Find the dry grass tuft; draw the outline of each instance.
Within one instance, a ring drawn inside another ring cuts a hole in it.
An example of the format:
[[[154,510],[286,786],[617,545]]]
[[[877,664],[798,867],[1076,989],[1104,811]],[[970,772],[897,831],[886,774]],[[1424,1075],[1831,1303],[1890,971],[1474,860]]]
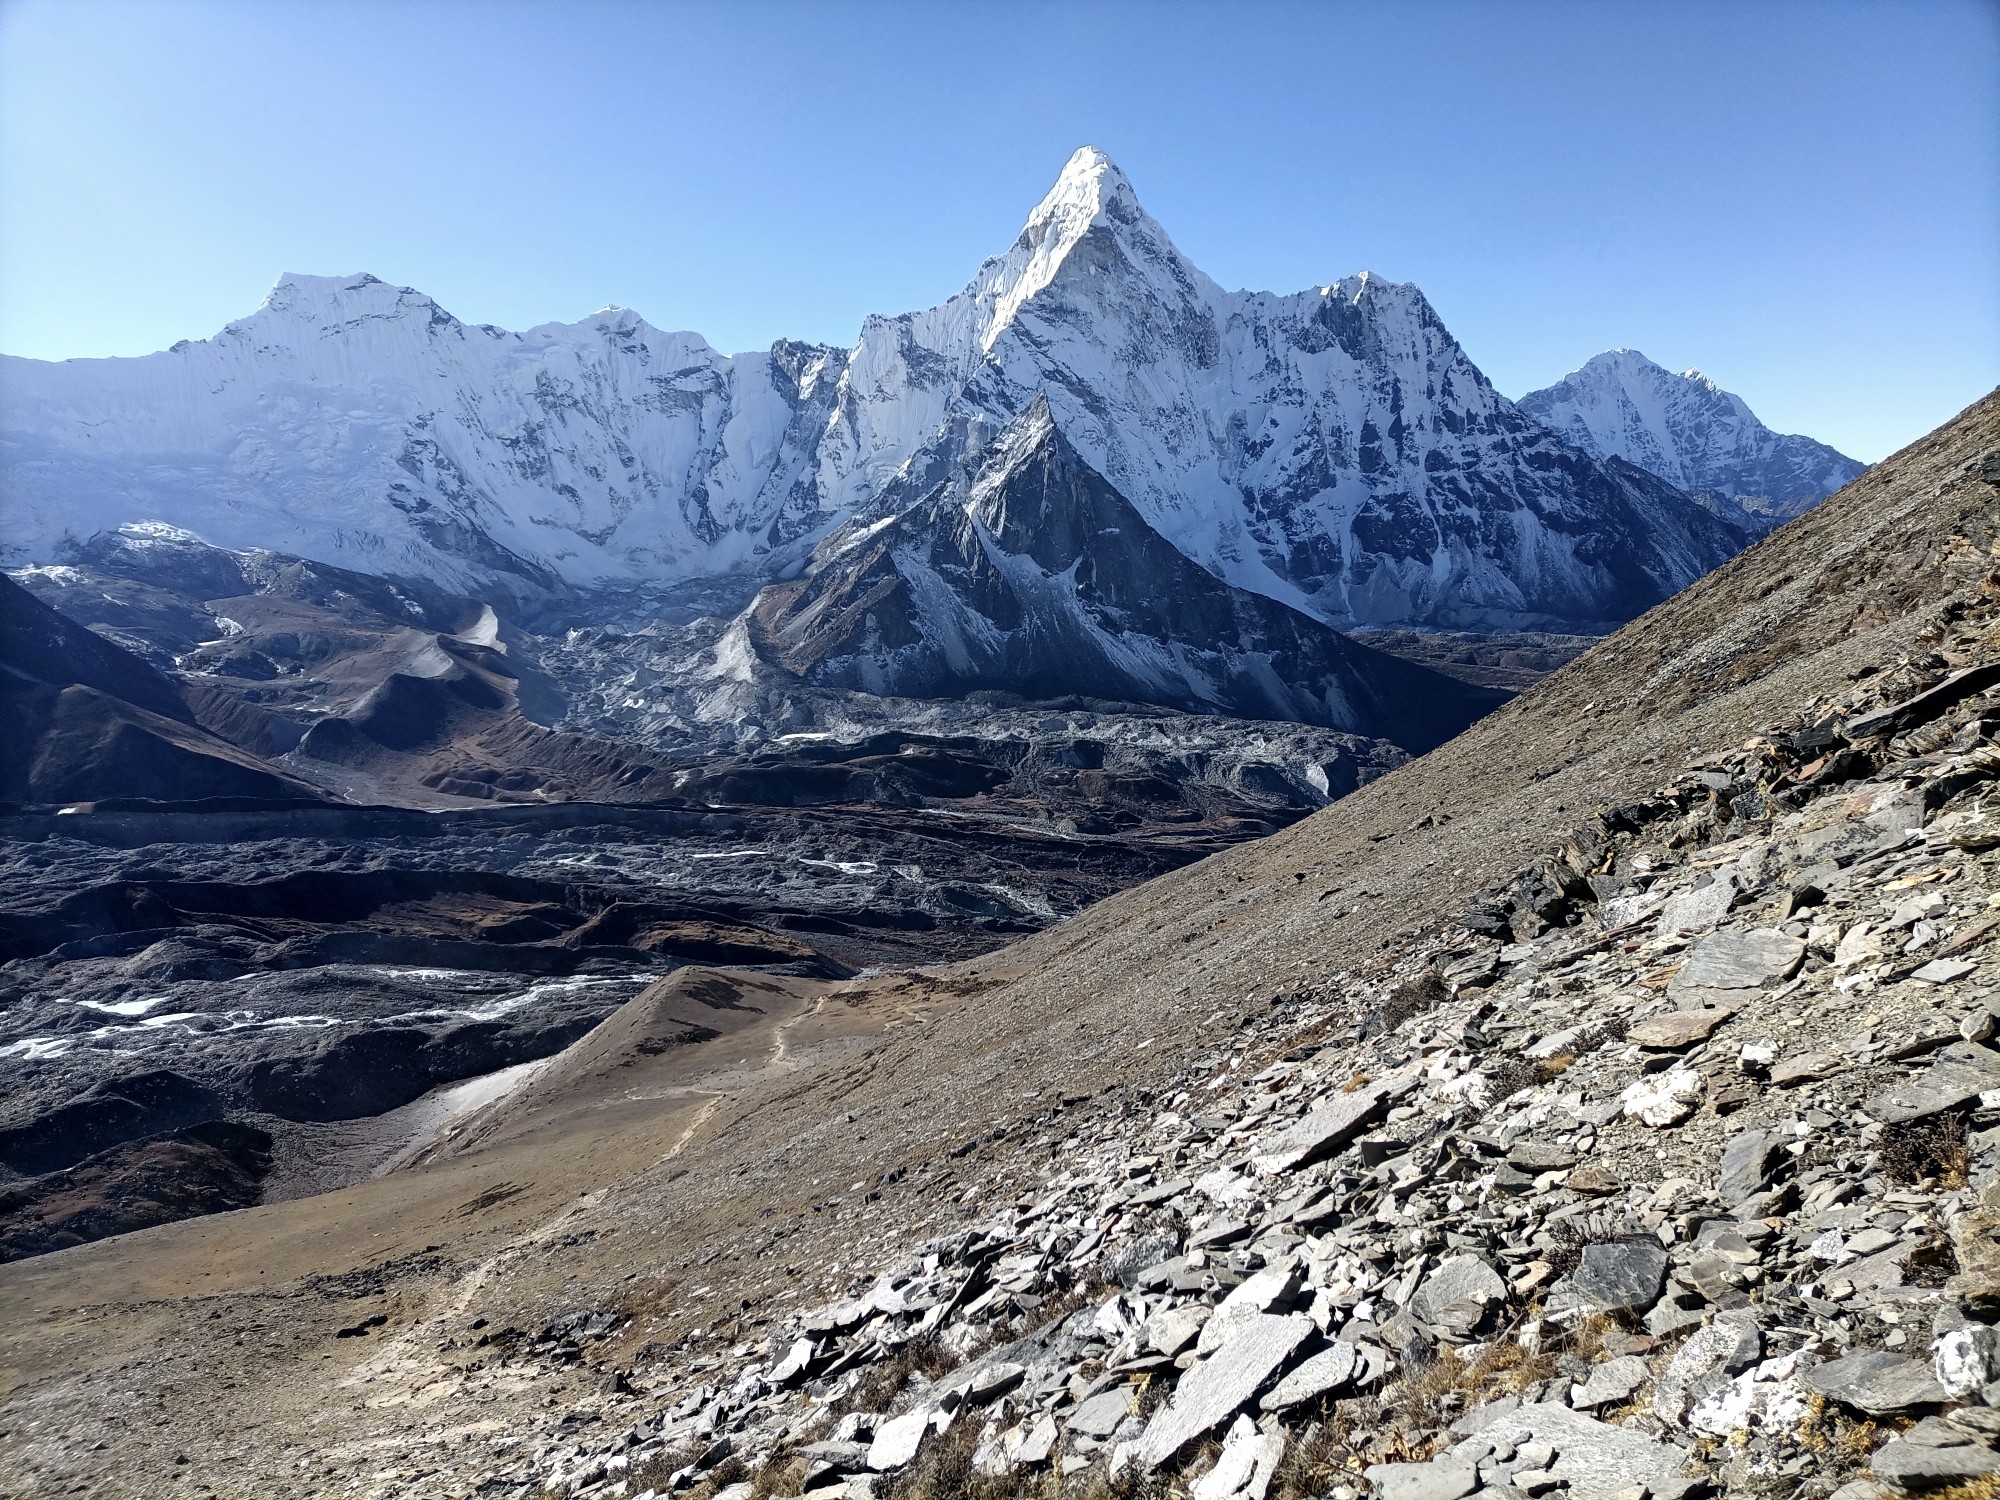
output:
[[[852,1389],[828,1408],[830,1416],[840,1416],[852,1412],[885,1413],[914,1375],[934,1379],[958,1367],[960,1359],[933,1338],[926,1337],[906,1342],[889,1358],[877,1364]]]
[[[2000,1476],[1988,1476],[1959,1485],[1930,1492],[1928,1500],[2000,1500]]]
[[[1451,988],[1437,971],[1428,970],[1417,978],[1401,983],[1391,990],[1376,1007],[1375,1015],[1384,1032],[1393,1032],[1406,1021],[1431,1011],[1451,998]]]
[[[1952,1112],[1883,1127],[1878,1166],[1889,1181],[1909,1185],[1933,1178],[1940,1190],[1952,1190],[1965,1185],[1969,1161],[1966,1118],[1963,1112]]]
[[[802,1491],[808,1466],[807,1460],[792,1453],[788,1444],[782,1444],[773,1451],[753,1477],[752,1500],[770,1500],[774,1497],[797,1495]],[[643,1488],[635,1484],[633,1493],[643,1493]]]

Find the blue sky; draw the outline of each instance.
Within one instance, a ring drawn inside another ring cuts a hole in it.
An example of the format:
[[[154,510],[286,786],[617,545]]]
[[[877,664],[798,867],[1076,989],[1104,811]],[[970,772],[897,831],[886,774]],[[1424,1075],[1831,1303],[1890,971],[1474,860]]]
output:
[[[248,313],[282,271],[369,272],[425,290],[462,318],[520,328],[617,302],[734,351],[785,336],[849,343],[865,314],[935,304],[1006,244],[1077,144],[1104,146],[1186,253],[1225,285],[1290,291],[1362,269],[1417,283],[1496,385],[1517,396],[1616,344],[1710,373],[1781,430],[1805,431],[1871,461],[1911,440],[2000,382],[2000,7],[1990,3],[1621,3],[1173,4],[928,3],[520,4],[11,0],[0,5],[0,351],[49,358],[148,352]]]

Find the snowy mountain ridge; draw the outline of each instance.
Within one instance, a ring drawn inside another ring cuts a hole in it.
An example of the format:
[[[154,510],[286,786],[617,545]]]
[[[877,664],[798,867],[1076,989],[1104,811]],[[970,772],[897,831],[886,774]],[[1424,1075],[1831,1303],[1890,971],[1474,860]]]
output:
[[[1043,396],[1067,441],[1175,548],[1226,582],[1274,597],[1329,622],[1499,628],[1596,625],[1629,618],[1729,556],[1745,537],[1648,472],[1566,443],[1494,390],[1415,288],[1363,274],[1291,295],[1224,291],[1183,257],[1106,155],[1088,146],[1074,155],[1014,242],[941,307],[867,320],[851,350],[781,342],[768,351],[724,356],[696,334],[661,331],[622,308],[516,333],[459,321],[423,294],[372,278],[284,277],[258,311],[215,336],[135,360],[0,361],[0,457],[12,499],[2,562],[51,561],[95,532],[138,519],[162,519],[224,546],[278,548],[366,571],[525,596],[736,575],[787,577],[817,540],[851,518],[892,516],[952,474],[976,472],[984,447]]]
[[[1635,350],[1617,348],[1596,356],[1552,386],[1521,397],[1520,409],[1599,459],[1618,456],[1645,469],[1760,531],[1795,517],[1859,476],[1868,466],[1808,437],[1778,434],[1759,421],[1746,403],[1695,368],[1676,375]]]

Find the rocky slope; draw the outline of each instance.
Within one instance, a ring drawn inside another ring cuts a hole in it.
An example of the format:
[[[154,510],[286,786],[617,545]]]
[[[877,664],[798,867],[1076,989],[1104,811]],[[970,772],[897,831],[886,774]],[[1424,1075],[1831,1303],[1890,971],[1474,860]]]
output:
[[[1598,355],[1554,385],[1522,396],[1519,409],[1599,459],[1623,458],[1705,502],[1722,517],[1761,532],[1795,517],[1864,473],[1867,466],[1807,437],[1775,433],[1758,420],[1743,401],[1694,369],[1676,376],[1635,350],[1617,349]]]
[[[778,344],[770,352],[723,357],[694,334],[660,332],[622,308],[521,333],[464,324],[419,293],[369,278],[284,277],[259,311],[210,339],[135,360],[0,361],[6,396],[0,441],[14,515],[4,560],[45,563],[120,523],[160,519],[226,547],[267,546],[354,570],[513,599],[732,574],[776,577],[832,526],[926,491],[1044,396],[1075,447],[1176,549],[1228,582],[1315,612],[1327,621],[1513,628],[1596,627],[1632,616],[1731,554],[1744,538],[1650,474],[1557,439],[1492,389],[1415,288],[1363,275],[1288,296],[1224,291],[1184,259],[1109,158],[1087,147],[1073,157],[1014,243],[942,307],[866,322],[851,350]]]
[[[631,1023],[629,1089],[541,1117],[502,1117],[493,1135],[345,1193],[173,1225],[0,1270],[11,1414],[0,1463],[16,1488],[140,1490],[165,1473],[275,1492],[634,1494],[654,1490],[923,1495],[961,1492],[977,1463],[1010,1491],[1127,1472],[1214,1495],[1692,1492],[1829,1493],[1869,1466],[1846,1500],[1987,1471],[1990,1316],[1988,923],[1995,546],[2000,543],[2000,398],[1990,399],[1449,743],[1294,828],[1152,882],[972,965],[844,990],[826,1008],[905,1007],[862,1049],[802,1055],[779,1043],[754,1075],[656,1076]]]

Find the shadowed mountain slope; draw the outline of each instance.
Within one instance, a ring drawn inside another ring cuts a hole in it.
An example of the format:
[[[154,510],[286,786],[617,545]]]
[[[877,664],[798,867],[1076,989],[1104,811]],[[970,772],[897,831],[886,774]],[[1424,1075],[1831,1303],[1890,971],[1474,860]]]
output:
[[[975,476],[949,482],[889,521],[848,527],[824,544],[803,579],[765,588],[747,613],[751,640],[766,659],[818,685],[913,697],[954,697],[996,689],[1030,698],[1087,697],[1319,725],[1391,740],[1417,752],[1442,742],[1503,698],[1360,645],[1290,606],[1223,582],[1172,547],[1068,442],[1040,399],[991,451]]]
[[[0,709],[10,717],[7,735],[0,739],[0,800],[19,802],[85,801],[137,797],[243,797],[318,800],[318,791],[203,728],[179,686],[138,657],[46,606],[11,579],[0,575]]]

